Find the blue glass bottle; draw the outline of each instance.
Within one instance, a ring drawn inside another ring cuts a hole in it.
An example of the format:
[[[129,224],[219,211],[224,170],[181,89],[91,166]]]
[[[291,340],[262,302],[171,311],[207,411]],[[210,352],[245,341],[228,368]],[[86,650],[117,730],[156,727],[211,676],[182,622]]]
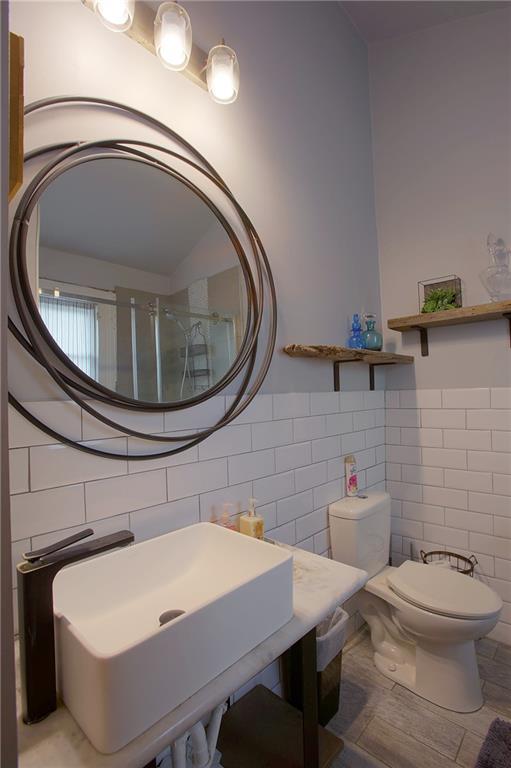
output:
[[[378,351],[382,350],[383,342],[382,334],[375,329],[376,322],[375,315],[365,315],[366,325],[366,330],[362,333],[362,337],[364,348],[369,350]]]
[[[354,313],[352,320],[351,329],[351,333],[348,339],[348,347],[354,349],[363,349],[364,345],[362,328],[359,313]]]

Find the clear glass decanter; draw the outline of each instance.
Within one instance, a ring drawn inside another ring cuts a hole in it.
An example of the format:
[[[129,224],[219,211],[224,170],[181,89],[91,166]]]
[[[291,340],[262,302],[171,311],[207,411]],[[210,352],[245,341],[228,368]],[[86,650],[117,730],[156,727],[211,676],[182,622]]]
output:
[[[492,301],[496,302],[500,301],[511,300],[511,273],[509,265],[511,251],[507,248],[504,239],[496,238],[491,232],[487,239],[487,246],[491,260],[491,264],[484,270],[480,274],[480,279],[488,292]]]

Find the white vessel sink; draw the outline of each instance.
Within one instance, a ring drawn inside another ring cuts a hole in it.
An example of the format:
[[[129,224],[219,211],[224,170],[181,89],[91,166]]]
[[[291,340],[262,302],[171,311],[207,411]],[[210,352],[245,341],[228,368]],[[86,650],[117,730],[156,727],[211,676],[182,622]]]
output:
[[[63,701],[96,749],[106,754],[116,751],[151,726],[290,620],[293,613],[292,579],[293,573],[292,554],[284,549],[208,523],[202,523],[65,568],[57,574],[54,583],[54,602],[59,690]],[[185,612],[160,626],[160,616],[170,610]]]

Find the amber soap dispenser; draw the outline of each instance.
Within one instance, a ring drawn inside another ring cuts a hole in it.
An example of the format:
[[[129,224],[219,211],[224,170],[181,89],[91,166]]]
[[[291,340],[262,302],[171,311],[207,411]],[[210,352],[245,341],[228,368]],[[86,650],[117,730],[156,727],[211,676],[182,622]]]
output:
[[[251,497],[249,500],[249,507],[248,512],[240,517],[239,522],[239,529],[241,533],[261,540],[264,536],[264,518],[258,515],[257,515],[255,507],[257,500]]]

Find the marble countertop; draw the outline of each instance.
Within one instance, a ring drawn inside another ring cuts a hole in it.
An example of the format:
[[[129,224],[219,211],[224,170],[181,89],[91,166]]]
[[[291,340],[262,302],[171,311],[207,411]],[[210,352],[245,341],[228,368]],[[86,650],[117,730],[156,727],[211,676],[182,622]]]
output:
[[[298,640],[333,612],[336,606],[345,602],[365,584],[368,576],[365,572],[296,548],[288,548],[293,550],[294,580],[294,616],[289,622],[153,726],[116,753],[105,755],[97,752],[63,705],[42,722],[27,727],[19,717],[19,768],[142,768],[195,723],[266,667]]]

